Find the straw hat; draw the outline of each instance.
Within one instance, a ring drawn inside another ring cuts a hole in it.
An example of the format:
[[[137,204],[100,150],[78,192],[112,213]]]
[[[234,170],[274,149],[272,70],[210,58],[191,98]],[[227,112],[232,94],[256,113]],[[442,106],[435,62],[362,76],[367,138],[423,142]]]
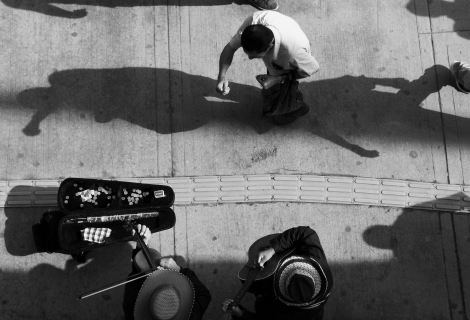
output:
[[[194,301],[195,295],[193,286],[189,279],[180,273],[176,271],[165,269],[161,269],[154,272],[146,279],[139,292],[134,309],[134,316],[135,320],[186,320],[190,317]]]
[[[276,272],[275,279],[275,287],[276,295],[281,302],[289,306],[304,307],[308,307],[318,299],[324,292],[326,288],[326,278],[317,262],[310,258],[299,256],[290,256],[282,262]]]

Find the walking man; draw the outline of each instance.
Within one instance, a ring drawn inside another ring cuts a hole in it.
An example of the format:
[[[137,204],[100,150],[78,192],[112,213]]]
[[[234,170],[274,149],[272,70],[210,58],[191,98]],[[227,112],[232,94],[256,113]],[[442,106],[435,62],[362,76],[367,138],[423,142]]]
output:
[[[265,115],[272,116],[275,123],[279,125],[287,124],[308,113],[309,108],[303,101],[303,97],[298,88],[299,84],[297,80],[311,76],[318,71],[319,65],[311,53],[309,40],[298,24],[291,18],[274,11],[258,11],[248,17],[222,51],[219,61],[219,72],[216,89],[220,93],[224,95],[229,93],[229,83],[227,79],[227,71],[232,63],[235,52],[241,47],[250,59],[262,59],[267,69],[267,74],[256,76],[257,80],[262,86],[262,93],[267,101],[263,109]]]

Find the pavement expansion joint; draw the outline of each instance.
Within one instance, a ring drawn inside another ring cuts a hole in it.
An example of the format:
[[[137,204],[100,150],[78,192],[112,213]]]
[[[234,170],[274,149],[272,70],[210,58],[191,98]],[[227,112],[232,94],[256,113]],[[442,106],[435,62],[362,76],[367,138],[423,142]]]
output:
[[[430,210],[464,212],[470,212],[470,186],[418,182],[412,181],[331,176],[297,175],[274,175],[205,176],[158,178],[119,178],[114,180],[151,184],[166,185],[172,187],[176,194],[175,205],[184,205],[214,203],[293,202],[349,204],[373,206],[424,208]],[[57,191],[62,180],[18,180],[14,181],[0,181],[0,207],[57,206]]]

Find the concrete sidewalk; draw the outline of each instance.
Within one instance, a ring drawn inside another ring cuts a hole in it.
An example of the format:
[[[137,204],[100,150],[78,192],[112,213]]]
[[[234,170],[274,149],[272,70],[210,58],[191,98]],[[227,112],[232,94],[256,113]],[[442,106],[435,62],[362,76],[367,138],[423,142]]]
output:
[[[454,60],[470,61],[470,2],[466,1],[335,1],[279,0],[280,12],[297,20],[311,41],[312,51],[322,69],[300,85],[311,113],[290,125],[279,128],[261,116],[262,98],[254,75],[265,73],[263,64],[237,53],[230,71],[231,93],[222,97],[215,92],[219,53],[245,18],[256,9],[241,0],[119,1],[2,1],[0,13],[0,147],[0,180],[33,179],[59,179],[72,176],[102,178],[266,174],[307,174],[342,175],[470,185],[470,96],[456,92],[447,66]],[[245,263],[247,247],[258,237],[299,225],[309,225],[318,231],[335,276],[335,285],[326,308],[326,319],[468,319],[470,315],[470,258],[468,248],[470,225],[468,215],[405,209],[286,202],[274,203],[174,206],[178,221],[175,228],[155,235],[151,244],[164,254],[178,255],[179,262],[194,269],[214,295],[205,319],[218,319],[221,301],[234,295],[239,287],[235,272]],[[36,254],[30,226],[38,221],[45,208],[4,208],[1,214],[0,275],[2,288],[0,308],[1,319],[39,318],[44,319],[121,319],[122,287],[79,302],[77,295],[125,277],[129,273],[131,244],[115,245],[91,252],[87,264],[79,265],[64,255]],[[253,301],[247,296],[245,305]]]

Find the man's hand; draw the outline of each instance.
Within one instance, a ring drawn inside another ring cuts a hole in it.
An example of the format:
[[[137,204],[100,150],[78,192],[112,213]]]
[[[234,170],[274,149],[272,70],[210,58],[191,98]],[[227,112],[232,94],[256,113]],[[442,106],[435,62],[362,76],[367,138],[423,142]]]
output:
[[[235,306],[228,312],[231,312],[231,314],[237,317],[241,317],[243,313],[243,312],[239,307]],[[230,303],[234,301],[231,299],[226,299],[222,304],[222,310],[223,312],[227,312],[227,309]]]
[[[268,89],[275,85],[282,82],[282,76],[276,76],[265,74],[262,75],[257,75],[256,77],[257,81],[261,84],[264,89]]]
[[[226,95],[230,92],[229,83],[226,77],[224,76],[218,78],[218,82],[216,87],[216,91],[222,94],[222,95]]]
[[[275,253],[274,249],[272,248],[267,248],[259,253],[258,256],[258,264],[262,267],[264,267],[264,265],[267,261],[271,259],[271,258]]]
[[[137,227],[138,232],[141,236],[146,245],[148,245],[150,239],[152,234],[151,235],[151,230],[145,225],[138,224]],[[135,234],[135,230],[133,228],[132,232],[133,236]]]
[[[160,266],[165,268],[174,270],[179,272],[180,270],[180,266],[171,258],[162,258],[160,261]]]

